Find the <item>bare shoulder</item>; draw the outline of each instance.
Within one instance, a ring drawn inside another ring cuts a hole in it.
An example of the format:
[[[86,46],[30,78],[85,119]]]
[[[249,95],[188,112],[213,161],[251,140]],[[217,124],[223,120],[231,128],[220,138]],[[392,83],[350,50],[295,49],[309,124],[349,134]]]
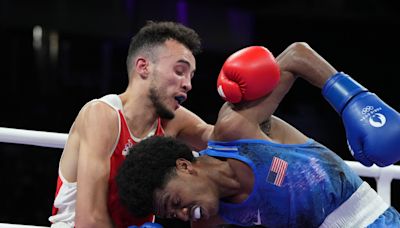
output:
[[[107,104],[101,101],[95,100],[90,102],[89,102],[84,106],[83,106],[78,115],[77,118],[76,122],[78,122],[83,125],[96,123],[101,124],[100,122],[102,122],[102,124],[110,124],[112,125],[113,120],[115,120],[118,118],[117,113],[114,109]]]
[[[79,135],[81,141],[91,144],[96,144],[109,147],[110,145],[114,143],[118,134],[119,126],[119,121],[118,113],[111,107],[103,102],[95,100],[88,103],[82,108],[78,115],[74,124],[74,127]]]
[[[82,107],[74,122],[68,135],[68,139],[63,152],[60,162],[60,167],[65,178],[71,182],[77,182],[77,174],[78,160],[84,160],[81,158],[87,158],[93,161],[93,158],[108,158],[110,154],[110,151],[117,137],[118,131],[118,117],[116,111],[103,102],[91,101]]]

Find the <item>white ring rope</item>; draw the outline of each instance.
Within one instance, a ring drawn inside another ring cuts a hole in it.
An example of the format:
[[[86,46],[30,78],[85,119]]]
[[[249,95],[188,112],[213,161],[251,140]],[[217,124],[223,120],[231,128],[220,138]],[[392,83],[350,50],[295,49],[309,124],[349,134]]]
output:
[[[0,127],[0,142],[30,145],[54,148],[63,148],[67,140],[68,134],[64,133],[47,132],[45,131],[28,130],[9,128]],[[354,161],[345,161],[359,176],[375,178],[377,185],[377,192],[387,203],[391,204],[391,183],[393,179],[400,179],[400,166],[396,165],[392,165],[385,167],[379,167],[375,165],[368,167],[363,166],[361,163]],[[40,228],[44,226],[19,225],[17,224],[0,223],[0,228]]]
[[[384,167],[379,167],[375,165],[371,166],[372,167],[367,167],[358,162],[352,161],[345,161],[357,174],[364,177],[368,177],[375,178],[377,185],[377,191],[380,196],[389,204],[391,204],[391,183],[394,178],[400,180],[400,166],[396,165],[392,165]]]
[[[4,223],[0,223],[0,228],[47,228],[49,227],[41,226],[25,225],[15,224]]]
[[[57,148],[64,148],[68,135],[69,134],[61,133],[47,132],[43,131],[27,130],[8,128],[0,127],[0,142],[22,144],[40,146],[44,147]]]

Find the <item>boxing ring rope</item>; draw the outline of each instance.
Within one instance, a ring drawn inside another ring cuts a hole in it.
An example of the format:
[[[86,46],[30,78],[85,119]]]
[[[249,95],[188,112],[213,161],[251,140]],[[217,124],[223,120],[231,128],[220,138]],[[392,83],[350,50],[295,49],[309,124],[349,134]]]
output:
[[[379,167],[375,165],[371,166],[372,167],[367,167],[358,162],[352,161],[345,161],[359,176],[375,178],[377,185],[376,191],[387,203],[391,204],[391,183],[394,178],[400,180],[400,166],[396,165],[392,165],[384,167]]]
[[[7,143],[21,144],[30,145],[53,148],[63,148],[66,142],[68,134],[64,133],[47,132],[45,131],[28,130],[0,127],[0,142]],[[391,183],[393,179],[400,179],[400,166],[396,165],[392,165],[385,167],[379,167],[375,165],[368,167],[363,166],[361,163],[353,161],[345,161],[357,174],[363,177],[375,178],[377,185],[376,189],[378,193],[387,203],[391,204]],[[0,223],[0,228],[37,228],[41,226],[34,226]]]
[[[58,133],[41,131],[29,130],[16,129],[10,128],[0,127],[0,142],[20,144],[39,146],[45,147],[56,148],[63,148],[67,139],[68,134],[62,133]]]
[[[40,226],[24,225],[12,224],[6,223],[0,223],[0,228],[49,228],[44,226]]]

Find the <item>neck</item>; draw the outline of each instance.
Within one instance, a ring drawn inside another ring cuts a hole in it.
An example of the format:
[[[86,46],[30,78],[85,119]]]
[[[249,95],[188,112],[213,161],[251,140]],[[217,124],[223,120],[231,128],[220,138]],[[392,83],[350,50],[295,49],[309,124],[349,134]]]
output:
[[[238,194],[241,188],[240,182],[238,181],[237,176],[231,166],[227,161],[220,160],[216,158],[208,156],[203,156],[198,159],[198,165],[201,165],[205,167],[203,170],[205,170],[206,174],[215,185],[220,199],[234,196],[234,195]]]
[[[138,138],[142,138],[148,135],[148,134],[153,128],[154,124],[158,117],[156,114],[155,109],[145,93],[139,91],[144,91],[139,89],[133,88],[128,88],[125,92],[120,95],[121,100],[123,105],[123,113],[127,122],[129,129],[134,136]],[[136,92],[130,92],[134,90]]]
[[[223,199],[224,201],[232,203],[240,203],[244,201],[248,198],[252,191],[254,187],[254,179],[255,179],[253,171],[247,164],[239,160],[233,159],[228,159],[227,163],[228,162],[231,168],[234,172],[235,177],[240,186],[240,188],[235,194]]]
[[[204,169],[207,173],[212,181],[216,185],[216,189],[218,190],[220,200],[231,203],[240,203],[246,200],[251,193],[253,189],[254,185],[254,174],[251,168],[246,164],[241,161],[234,159],[229,158],[224,161],[213,157],[207,156],[203,156],[204,162],[206,166]]]

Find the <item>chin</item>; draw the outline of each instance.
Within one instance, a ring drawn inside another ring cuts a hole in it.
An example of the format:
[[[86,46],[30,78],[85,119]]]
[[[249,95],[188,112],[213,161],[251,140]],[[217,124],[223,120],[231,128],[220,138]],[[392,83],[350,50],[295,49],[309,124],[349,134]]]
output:
[[[162,117],[160,118],[170,120],[172,119],[176,116],[175,115],[174,111],[169,110],[165,109],[163,110],[158,112],[159,117]]]

